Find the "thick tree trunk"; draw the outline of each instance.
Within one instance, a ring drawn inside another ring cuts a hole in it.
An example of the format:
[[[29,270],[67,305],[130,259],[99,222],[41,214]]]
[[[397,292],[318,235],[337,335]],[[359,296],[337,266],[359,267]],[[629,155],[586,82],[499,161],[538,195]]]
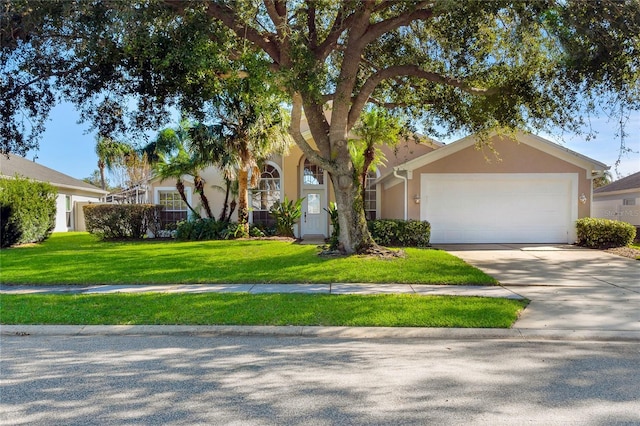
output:
[[[363,202],[359,186],[354,184],[354,176],[351,174],[343,174],[341,175],[331,174],[338,211],[338,218],[340,227],[339,242],[339,249],[347,254],[364,253],[376,246],[368,230],[363,207]]]
[[[245,167],[245,169],[240,169],[238,173],[239,186],[238,207],[238,222],[244,226],[247,235],[249,231],[248,216],[248,171]]]

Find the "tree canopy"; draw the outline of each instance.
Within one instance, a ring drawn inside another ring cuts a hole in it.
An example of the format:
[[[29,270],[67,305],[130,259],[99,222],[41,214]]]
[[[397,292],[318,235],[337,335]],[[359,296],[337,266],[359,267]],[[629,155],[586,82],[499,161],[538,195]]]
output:
[[[345,1],[220,0],[216,1],[153,0],[128,2],[11,0],[4,3],[0,30],[2,73],[0,102],[2,150],[19,152],[35,147],[43,118],[60,97],[80,105],[86,118],[104,134],[159,126],[171,106],[178,106],[205,122],[207,105],[225,79],[252,78],[268,82],[287,95],[292,109],[291,135],[309,159],[329,172],[338,204],[342,247],[346,252],[363,251],[372,245],[361,208],[360,186],[346,141],[367,104],[400,110],[419,121],[430,136],[451,132],[487,132],[497,128],[535,130],[559,128],[579,132],[586,115],[604,107],[616,112],[640,108],[640,2],[633,0],[544,0],[525,2],[519,0]],[[315,144],[310,144],[302,135],[303,115],[309,126]],[[330,121],[324,114],[328,104],[331,108]]]

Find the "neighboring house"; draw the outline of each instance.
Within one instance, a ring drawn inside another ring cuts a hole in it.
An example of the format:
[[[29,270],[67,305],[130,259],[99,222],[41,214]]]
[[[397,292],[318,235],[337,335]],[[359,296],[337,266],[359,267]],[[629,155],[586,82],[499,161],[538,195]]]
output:
[[[490,138],[498,157],[488,148],[478,149],[476,136],[470,136],[447,145],[434,142],[421,143],[406,141],[394,149],[385,148],[387,164],[371,175],[365,198],[365,208],[368,219],[387,218],[428,220],[432,226],[431,243],[574,243],[576,238],[575,220],[591,215],[592,179],[608,169],[606,165],[532,134],[518,133],[515,141],[496,136]],[[264,166],[259,187],[250,192],[250,222],[267,224],[269,209],[275,200],[304,198],[302,219],[295,229],[296,235],[304,238],[330,235],[330,221],[326,209],[334,198],[327,172],[308,161],[298,146],[293,146],[287,155],[273,156]],[[150,182],[149,201],[162,204],[177,217],[187,217],[187,209],[177,193],[174,180]],[[202,173],[213,212],[219,215],[225,193],[211,188],[222,185],[221,175],[216,169],[210,168]],[[200,204],[192,185],[185,180],[187,198],[194,207]],[[304,135],[312,142],[309,132]]]
[[[42,182],[47,182],[58,189],[56,218],[54,232],[81,231],[86,231],[82,206],[92,202],[99,202],[108,192],[82,181],[21,157],[13,155],[5,156],[0,154],[0,178],[12,178],[18,176]]]
[[[593,216],[603,218],[624,221],[636,226],[640,226],[640,171],[631,175],[594,190],[593,211]]]

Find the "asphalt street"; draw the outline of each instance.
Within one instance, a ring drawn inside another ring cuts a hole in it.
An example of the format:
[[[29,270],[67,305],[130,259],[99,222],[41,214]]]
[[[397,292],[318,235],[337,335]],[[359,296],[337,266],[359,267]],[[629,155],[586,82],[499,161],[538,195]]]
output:
[[[640,342],[536,341],[493,339],[466,340],[408,339],[332,339],[296,337],[180,335],[102,336],[3,336],[1,349],[0,420],[1,424],[60,425],[185,425],[208,424],[242,425],[409,424],[502,424],[587,425],[640,424]]]

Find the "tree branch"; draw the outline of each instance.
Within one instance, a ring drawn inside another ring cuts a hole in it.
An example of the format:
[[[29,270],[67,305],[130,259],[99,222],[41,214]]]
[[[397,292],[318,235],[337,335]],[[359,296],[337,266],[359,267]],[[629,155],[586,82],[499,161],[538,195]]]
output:
[[[416,6],[416,10],[409,13],[404,13],[398,16],[370,25],[367,31],[362,37],[362,41],[366,44],[368,44],[382,35],[388,32],[408,24],[416,20],[426,20],[433,17],[433,12],[430,8],[433,4],[427,1],[424,1]]]
[[[334,21],[332,27],[324,41],[313,50],[316,57],[316,59],[323,61],[336,46],[341,35],[346,29],[350,27],[355,18],[355,14],[351,14],[345,18],[344,15],[346,13],[344,4],[343,2],[338,12]]]
[[[292,102],[291,123],[289,132],[297,145],[299,146],[309,160],[327,170],[331,170],[332,167],[328,160],[324,158],[315,150],[311,147],[302,134],[301,130],[302,116],[302,107],[303,103],[301,95],[297,92],[295,92],[292,97]]]
[[[310,2],[308,5],[307,18],[307,24],[309,32],[309,45],[312,52],[317,48],[318,44],[318,37],[316,24],[315,20],[316,16],[316,11],[314,2]]]
[[[261,33],[238,18],[234,10],[227,6],[223,6],[215,2],[208,2],[206,12],[208,16],[217,20],[236,33],[236,35],[242,39],[246,39],[265,51],[276,63],[280,64],[280,48],[274,40],[274,34],[265,34]],[[165,0],[163,2],[181,14],[188,7],[189,3],[182,0]]]
[[[432,82],[441,84],[459,89],[469,94],[479,96],[489,96],[494,95],[500,92],[502,88],[483,88],[473,87],[461,79],[444,76],[440,74],[423,70],[417,66],[413,65],[400,65],[389,67],[379,71],[370,76],[361,88],[358,94],[354,99],[349,113],[348,126],[349,130],[355,124],[364,106],[368,101],[375,88],[383,81],[387,79],[403,76],[414,77]]]

